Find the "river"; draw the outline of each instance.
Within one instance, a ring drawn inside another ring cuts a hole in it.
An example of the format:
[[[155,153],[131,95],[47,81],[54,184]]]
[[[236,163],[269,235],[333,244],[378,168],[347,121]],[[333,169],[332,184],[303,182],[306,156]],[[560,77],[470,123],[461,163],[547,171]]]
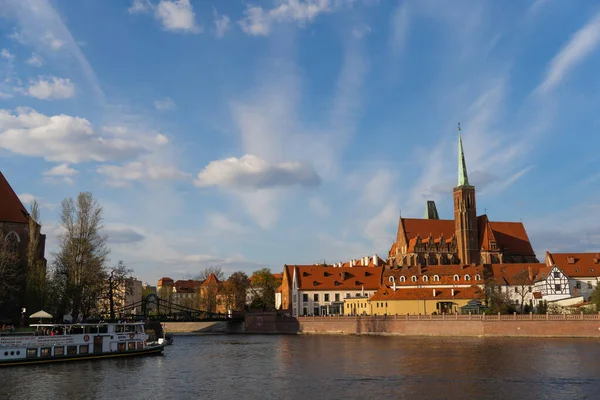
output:
[[[176,336],[174,345],[166,348],[164,356],[124,359],[88,361],[0,369],[0,399],[314,399],[445,399],[454,400],[487,399],[550,400],[600,399],[600,341],[589,339],[515,339],[439,338],[348,336],[321,336],[215,335],[211,336]]]

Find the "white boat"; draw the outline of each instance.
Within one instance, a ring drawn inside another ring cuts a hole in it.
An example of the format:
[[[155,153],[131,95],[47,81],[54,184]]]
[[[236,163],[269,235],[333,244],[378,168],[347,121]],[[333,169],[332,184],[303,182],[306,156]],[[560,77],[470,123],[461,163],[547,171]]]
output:
[[[115,323],[54,324],[33,324],[34,332],[27,334],[0,335],[0,367],[14,365],[18,365],[77,360],[161,354],[166,344],[160,343],[148,343],[148,335],[144,330],[144,324],[140,322],[119,322]]]

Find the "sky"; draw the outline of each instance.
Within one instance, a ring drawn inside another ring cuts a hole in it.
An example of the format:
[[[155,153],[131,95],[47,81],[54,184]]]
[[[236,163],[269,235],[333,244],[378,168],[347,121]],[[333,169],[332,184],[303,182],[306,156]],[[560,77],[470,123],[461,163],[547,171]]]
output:
[[[384,259],[395,237],[398,216],[422,218],[427,200],[435,200],[441,218],[452,219],[452,187],[457,184],[457,125],[460,121],[470,182],[476,186],[478,214],[487,213],[492,221],[523,221],[540,261],[546,251],[600,251],[600,8],[597,2],[545,0],[511,2],[400,0],[0,0],[0,169],[26,206],[35,198],[41,203],[41,221],[47,237],[47,257],[51,263],[60,230],[60,202],[89,190],[103,208],[111,265],[122,259],[142,281],[154,284],[162,276],[185,280],[209,265],[221,267],[226,274],[239,270],[249,273],[264,266],[279,273],[285,264],[334,263],[377,253]]]

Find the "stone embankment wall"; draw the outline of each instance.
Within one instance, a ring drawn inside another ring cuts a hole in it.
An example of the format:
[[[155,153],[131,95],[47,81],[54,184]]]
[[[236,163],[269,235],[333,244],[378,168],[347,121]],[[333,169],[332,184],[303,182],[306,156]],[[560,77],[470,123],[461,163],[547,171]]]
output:
[[[473,316],[464,315],[454,316],[404,316],[390,316],[366,317],[344,316],[284,318],[278,317],[271,313],[246,314],[246,333],[290,333],[313,334],[357,334],[413,336],[466,336],[489,337],[600,337],[600,320],[597,315],[533,315]]]
[[[244,324],[240,322],[233,322],[218,321],[214,322],[163,322],[163,325],[167,333],[171,333],[176,335],[191,334],[215,334],[238,333],[242,333],[244,329]]]

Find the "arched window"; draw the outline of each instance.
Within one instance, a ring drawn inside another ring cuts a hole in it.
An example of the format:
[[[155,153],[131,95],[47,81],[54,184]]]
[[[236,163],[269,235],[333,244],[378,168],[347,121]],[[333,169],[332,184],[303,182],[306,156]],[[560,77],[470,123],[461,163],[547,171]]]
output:
[[[428,282],[428,280],[429,280],[427,275],[425,275],[422,277],[423,281],[424,282]]]
[[[395,277],[394,276],[390,276],[389,278],[389,282],[392,283],[396,282],[395,281]]]
[[[18,252],[19,245],[20,241],[20,238],[16,232],[12,231],[5,236],[6,246],[7,250],[11,253],[14,253]]]
[[[454,281],[459,281],[459,275],[454,275]]]
[[[400,278],[400,282],[405,282],[406,281],[406,277],[405,276],[401,276]]]
[[[438,282],[440,279],[441,278],[437,275],[434,275],[433,280],[433,281]]]
[[[480,275],[478,273],[475,277],[476,282],[477,281],[480,281],[481,279]]]
[[[412,282],[417,282],[417,277],[416,276],[412,276],[411,279]]]
[[[470,275],[465,275],[465,277],[464,277],[466,281],[470,281],[471,279]]]

